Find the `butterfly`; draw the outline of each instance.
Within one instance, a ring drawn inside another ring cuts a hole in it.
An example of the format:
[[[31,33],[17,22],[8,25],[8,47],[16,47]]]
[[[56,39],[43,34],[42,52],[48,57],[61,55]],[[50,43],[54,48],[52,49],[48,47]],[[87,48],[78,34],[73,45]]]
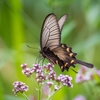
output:
[[[93,64],[91,64],[86,62],[80,61],[82,60],[77,60],[76,57],[77,53],[72,52],[72,48],[67,46],[66,44],[62,44],[61,41],[61,32],[64,24],[68,16],[67,14],[63,15],[58,21],[55,14],[51,13],[52,14],[47,15],[43,23],[41,31],[40,40],[40,48],[41,48],[40,52],[44,58],[47,58],[50,62],[54,64],[58,64],[60,66],[62,73],[65,69],[66,70],[68,71],[70,67],[71,66],[75,67],[75,64],[80,64],[85,66],[89,68],[93,68]]]

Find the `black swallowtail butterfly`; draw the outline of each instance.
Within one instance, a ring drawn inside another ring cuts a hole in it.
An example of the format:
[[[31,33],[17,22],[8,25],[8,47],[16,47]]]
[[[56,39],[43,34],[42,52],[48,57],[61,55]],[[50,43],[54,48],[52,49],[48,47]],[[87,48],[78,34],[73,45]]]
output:
[[[72,52],[72,48],[68,47],[66,44],[62,44],[61,41],[61,32],[64,24],[68,16],[67,14],[63,15],[58,21],[57,19],[55,15],[55,14],[52,13],[48,15],[47,16],[44,21],[42,26],[40,40],[40,45],[41,49],[40,53],[42,54],[44,58],[46,58],[51,62],[54,64],[58,64],[60,67],[63,73],[64,70],[67,70],[67,72],[70,67],[71,66],[75,67],[74,63],[75,64],[80,64],[90,68],[93,68],[93,64],[87,63],[76,59],[76,57],[74,57],[78,54]]]

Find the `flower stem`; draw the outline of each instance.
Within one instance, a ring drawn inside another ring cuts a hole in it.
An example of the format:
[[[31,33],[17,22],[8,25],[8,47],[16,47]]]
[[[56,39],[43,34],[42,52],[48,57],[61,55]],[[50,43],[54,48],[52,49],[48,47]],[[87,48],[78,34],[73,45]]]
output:
[[[29,100],[29,99],[25,93],[22,93],[22,95],[27,99],[25,100]]]
[[[51,100],[51,99],[54,95],[56,93],[64,86],[62,85],[61,85],[58,90],[53,92],[47,99],[47,100]]]
[[[36,80],[31,76],[31,80],[35,83],[36,87],[38,87]]]
[[[31,75],[31,80],[34,81],[35,84],[37,88],[38,92],[38,100],[42,99],[41,98],[41,88],[40,84],[36,82],[32,76]]]
[[[41,87],[38,83],[38,100],[42,99],[41,98]]]

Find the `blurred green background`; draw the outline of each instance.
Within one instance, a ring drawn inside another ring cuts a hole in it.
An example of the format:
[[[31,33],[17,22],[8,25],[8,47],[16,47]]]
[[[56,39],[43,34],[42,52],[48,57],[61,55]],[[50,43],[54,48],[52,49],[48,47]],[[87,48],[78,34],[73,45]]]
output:
[[[22,70],[20,66],[23,63],[27,63],[31,68],[35,61],[36,57],[39,55],[40,46],[40,33],[42,24],[44,19],[47,15],[51,13],[55,13],[58,19],[63,15],[67,13],[68,14],[68,18],[66,22],[62,31],[62,42],[73,48],[73,51],[78,53],[77,58],[87,62],[89,62],[93,63],[96,68],[100,70],[100,0],[0,0],[0,100],[24,100],[21,96],[15,97],[12,91],[13,87],[12,85],[14,81],[18,81],[17,80],[25,82],[29,86],[29,90],[26,95],[31,95],[37,97],[37,93],[35,89],[34,85],[30,79],[25,77],[22,73],[21,70]],[[63,100],[72,100],[76,95],[81,94],[85,96],[86,96],[87,100],[93,100],[91,99],[87,99],[89,98],[83,86],[75,83],[75,77],[76,73],[75,73],[71,70],[68,72],[64,72],[64,74],[68,74],[73,77],[73,83],[74,87],[70,89],[70,88],[66,87],[62,88],[55,96],[54,99]],[[54,68],[58,74],[62,73],[60,70],[59,65]],[[39,49],[32,49],[27,47],[27,45],[28,45],[34,48],[39,48]],[[91,94],[91,90],[89,88],[88,91],[92,96],[95,94]],[[77,65],[76,70],[80,69]],[[46,59],[44,63],[48,62]]]

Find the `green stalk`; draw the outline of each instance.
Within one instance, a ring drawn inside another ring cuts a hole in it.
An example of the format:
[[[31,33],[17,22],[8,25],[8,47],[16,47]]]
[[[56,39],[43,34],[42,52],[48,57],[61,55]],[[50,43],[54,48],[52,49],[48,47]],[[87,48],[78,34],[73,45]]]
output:
[[[40,84],[36,82],[32,76],[31,75],[31,79],[35,84],[37,88],[38,92],[38,100],[42,99],[41,98],[41,86],[39,85]]]
[[[27,99],[25,100],[29,100],[29,99],[25,93],[22,93],[22,95]]]
[[[41,100],[41,85],[40,87],[38,83],[38,100]]]
[[[55,92],[55,90],[47,99],[47,100],[51,100],[51,99],[55,94],[56,93],[64,86],[62,84],[59,89]]]

